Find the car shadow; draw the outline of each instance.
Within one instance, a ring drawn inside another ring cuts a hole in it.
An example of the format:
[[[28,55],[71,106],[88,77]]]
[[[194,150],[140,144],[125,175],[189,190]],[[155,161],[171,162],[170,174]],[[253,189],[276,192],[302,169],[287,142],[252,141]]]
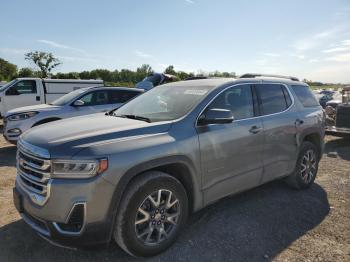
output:
[[[325,143],[325,152],[328,156],[332,157],[336,157],[338,156],[343,159],[349,161],[350,159],[350,138],[344,138],[338,137],[340,138],[330,140]]]
[[[173,246],[165,252],[147,261],[159,261],[163,260],[172,261],[254,261],[271,260],[296,240],[321,223],[330,210],[326,192],[317,183],[307,190],[297,191],[289,188],[281,181],[276,181],[235,196],[225,198],[192,215],[179,238]],[[29,257],[34,261],[60,261],[64,260],[75,261],[115,260],[122,261],[135,261],[135,259],[124,252],[113,243],[102,249],[73,251],[53,246],[40,238],[21,220],[0,227],[0,261],[27,261]]]
[[[15,167],[16,165],[16,153],[17,147],[14,145],[9,144],[8,146],[4,146],[0,147],[0,167],[3,166]]]

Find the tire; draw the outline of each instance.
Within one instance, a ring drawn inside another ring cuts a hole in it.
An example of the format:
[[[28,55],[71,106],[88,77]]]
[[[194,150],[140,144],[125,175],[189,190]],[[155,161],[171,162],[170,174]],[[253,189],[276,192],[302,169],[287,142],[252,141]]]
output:
[[[320,158],[319,153],[315,145],[311,142],[305,141],[301,145],[296,165],[294,172],[288,177],[287,176],[286,182],[292,187],[296,189],[305,189],[310,187],[313,183],[316,177],[318,170],[318,166]],[[312,158],[311,155],[307,156],[309,152],[312,152],[313,156]],[[311,163],[309,163],[307,158],[309,157]],[[310,170],[310,172],[307,171]]]
[[[157,255],[165,250],[174,243],[179,233],[186,222],[188,214],[188,199],[187,194],[182,184],[175,178],[165,173],[157,171],[151,171],[143,174],[135,178],[127,188],[122,198],[120,207],[117,214],[114,232],[114,238],[118,245],[125,251],[133,256],[140,257],[147,257]]]

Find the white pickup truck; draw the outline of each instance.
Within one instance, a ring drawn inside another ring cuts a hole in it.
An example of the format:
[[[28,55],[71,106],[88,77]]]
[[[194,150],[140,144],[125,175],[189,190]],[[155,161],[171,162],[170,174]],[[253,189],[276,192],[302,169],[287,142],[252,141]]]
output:
[[[33,105],[49,103],[70,92],[84,87],[99,86],[103,86],[104,84],[102,80],[80,80],[58,79],[25,78],[17,78],[8,83],[0,88],[0,117],[5,115],[9,110],[16,108]]]

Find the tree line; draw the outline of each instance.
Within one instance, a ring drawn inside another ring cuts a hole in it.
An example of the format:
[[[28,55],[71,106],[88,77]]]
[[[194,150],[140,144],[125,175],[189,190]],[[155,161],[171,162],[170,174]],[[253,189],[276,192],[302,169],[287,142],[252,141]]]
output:
[[[18,77],[36,77],[45,78],[49,77],[55,79],[100,79],[111,85],[133,86],[147,76],[155,72],[149,64],[143,64],[135,70],[125,69],[118,70],[96,69],[89,71],[75,72],[61,73],[63,72],[53,73],[51,71],[61,64],[61,61],[55,57],[52,53],[48,53],[39,51],[25,53],[25,60],[29,61],[34,65],[36,69],[33,69],[29,67],[25,67],[18,70],[17,66],[1,58],[0,59],[0,81],[9,81]],[[169,65],[164,71],[163,73],[176,76],[179,80],[183,80],[189,77],[200,76],[229,77],[234,77],[237,75],[233,72],[222,72],[216,71],[208,73],[203,72],[195,73],[180,71],[175,70],[174,65]]]

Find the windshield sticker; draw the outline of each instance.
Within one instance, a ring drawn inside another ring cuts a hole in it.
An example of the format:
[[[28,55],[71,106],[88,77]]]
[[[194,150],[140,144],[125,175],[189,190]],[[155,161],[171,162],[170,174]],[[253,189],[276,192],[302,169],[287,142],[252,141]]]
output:
[[[190,90],[185,90],[184,94],[193,95],[203,95],[207,93],[207,90],[196,90],[198,89],[193,90],[189,89]]]

